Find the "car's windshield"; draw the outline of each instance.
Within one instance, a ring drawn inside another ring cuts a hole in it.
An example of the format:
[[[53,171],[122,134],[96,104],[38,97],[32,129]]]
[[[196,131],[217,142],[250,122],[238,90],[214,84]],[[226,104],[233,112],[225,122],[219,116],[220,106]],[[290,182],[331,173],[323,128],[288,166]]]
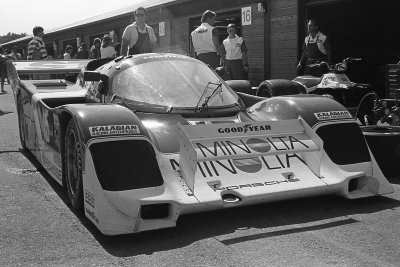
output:
[[[195,108],[205,90],[211,90],[216,89],[208,84],[213,83],[218,84],[221,82],[218,76],[204,64],[187,57],[178,58],[165,56],[157,59],[142,60],[135,65],[123,71],[115,76],[112,86],[114,88],[112,93],[120,97],[140,102],[157,105],[179,108]],[[220,97],[213,97],[207,104],[208,107],[218,107],[231,105],[237,102],[237,96],[222,83],[221,88]],[[210,88],[204,89],[208,86]]]

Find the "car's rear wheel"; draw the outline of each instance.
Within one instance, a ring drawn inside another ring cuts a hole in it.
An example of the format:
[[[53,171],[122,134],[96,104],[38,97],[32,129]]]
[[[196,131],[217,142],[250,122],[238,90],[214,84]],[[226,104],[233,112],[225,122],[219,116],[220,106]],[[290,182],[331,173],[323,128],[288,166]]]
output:
[[[25,124],[24,119],[23,106],[21,97],[18,97],[17,104],[18,123],[19,128],[19,132],[20,142],[23,150],[27,150],[25,135]]]
[[[265,97],[271,97],[287,95],[303,94],[307,93],[303,85],[300,84],[300,83],[289,80],[283,79],[274,79],[272,80],[266,80],[261,83],[260,84],[257,91],[256,95],[258,96]]]
[[[65,135],[64,144],[64,172],[67,190],[70,203],[73,209],[78,212],[82,211],[83,207],[83,192],[82,169],[82,147],[80,142],[77,128],[73,120],[70,120],[67,127]]]

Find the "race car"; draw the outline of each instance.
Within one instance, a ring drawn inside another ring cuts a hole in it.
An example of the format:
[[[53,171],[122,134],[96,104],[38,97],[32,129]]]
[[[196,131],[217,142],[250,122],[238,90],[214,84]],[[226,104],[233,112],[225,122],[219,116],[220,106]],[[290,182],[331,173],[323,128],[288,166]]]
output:
[[[53,63],[45,61],[34,62],[28,66],[16,63],[16,70],[22,73],[69,73],[68,78],[48,80],[20,80],[13,70],[12,86],[15,96],[22,147],[33,154],[51,176],[67,190],[71,206],[76,212],[81,212],[105,235],[117,235],[176,226],[177,219],[184,214],[283,200],[331,194],[353,199],[392,193],[393,188],[382,173],[369,149],[355,120],[346,108],[334,100],[321,96],[298,94],[267,98],[246,94],[246,83],[232,81],[227,83],[204,63],[188,56],[165,53],[152,53],[89,61],[81,70],[75,61]],[[70,72],[80,72],[75,79]]]

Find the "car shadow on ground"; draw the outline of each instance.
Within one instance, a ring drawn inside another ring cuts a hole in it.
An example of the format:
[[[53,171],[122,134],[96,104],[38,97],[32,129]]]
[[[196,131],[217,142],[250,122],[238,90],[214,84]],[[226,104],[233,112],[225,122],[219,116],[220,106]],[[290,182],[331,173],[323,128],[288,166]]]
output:
[[[149,255],[157,251],[166,251],[187,246],[200,240],[216,237],[222,243],[227,246],[238,243],[247,241],[291,234],[295,233],[319,230],[358,222],[357,220],[345,216],[374,213],[383,210],[396,208],[400,206],[400,201],[384,197],[375,197],[367,199],[350,201],[333,196],[293,200],[210,212],[187,215],[180,217],[175,228],[112,237],[108,237],[92,232],[95,237],[108,253],[118,257],[124,257],[145,254]],[[252,228],[259,231],[247,231],[252,233],[257,232],[257,234],[239,233],[241,231],[245,231]]]
[[[30,153],[23,151],[24,155],[28,158],[62,200],[76,216],[82,224],[108,253],[116,257],[128,257],[140,255],[150,255],[155,252],[172,250],[183,247],[208,238],[216,238],[223,244],[227,246],[242,242],[279,236],[283,236],[295,233],[325,229],[360,222],[350,215],[369,214],[389,209],[400,207],[400,201],[387,196],[380,196],[354,200],[350,200],[335,196],[328,196],[289,200],[223,210],[179,216],[176,227],[131,234],[115,236],[105,236],[82,214],[78,214],[70,208],[67,191],[54,180],[50,176]],[[254,234],[246,234],[245,231],[251,229],[264,229]]]

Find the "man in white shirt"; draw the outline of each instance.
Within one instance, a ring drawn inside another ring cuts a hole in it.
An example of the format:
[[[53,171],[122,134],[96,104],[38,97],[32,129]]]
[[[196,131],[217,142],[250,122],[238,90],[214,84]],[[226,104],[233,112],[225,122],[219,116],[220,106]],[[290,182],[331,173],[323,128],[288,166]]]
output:
[[[125,28],[122,38],[121,52],[120,54],[124,56],[144,53],[150,53],[158,48],[157,39],[152,28],[145,23],[145,19],[147,12],[145,8],[139,7],[134,11],[135,18],[135,22]]]
[[[198,59],[209,65],[214,69],[220,65],[220,59],[219,55],[221,55],[221,45],[218,38],[218,30],[214,27],[215,23],[216,13],[212,11],[208,10],[203,13],[201,20],[202,24],[193,31],[191,33],[191,54],[194,58],[197,54]]]
[[[240,80],[247,79],[248,67],[250,66],[248,65],[247,48],[244,39],[236,34],[236,24],[229,24],[227,27],[228,37],[223,41],[222,46],[222,50],[223,66],[227,68],[230,72],[233,80]]]

